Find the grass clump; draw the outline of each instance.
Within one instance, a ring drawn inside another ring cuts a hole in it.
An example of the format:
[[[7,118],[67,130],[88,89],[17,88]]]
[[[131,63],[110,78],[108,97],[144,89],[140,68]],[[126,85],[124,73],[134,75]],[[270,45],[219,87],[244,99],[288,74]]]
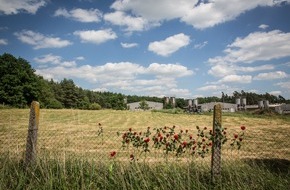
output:
[[[204,164],[191,162],[185,163],[174,162],[154,163],[138,162],[123,163],[112,160],[105,162],[97,162],[76,158],[68,158],[65,160],[47,159],[39,160],[34,167],[26,168],[21,160],[14,160],[2,155],[0,158],[0,189],[96,189],[162,189],[251,189],[288,189],[290,185],[289,176],[289,163],[282,166],[288,168],[281,171],[274,171],[269,168],[269,163],[259,162],[244,162],[238,161],[223,165],[222,174],[220,179],[214,186],[211,182],[210,167]]]

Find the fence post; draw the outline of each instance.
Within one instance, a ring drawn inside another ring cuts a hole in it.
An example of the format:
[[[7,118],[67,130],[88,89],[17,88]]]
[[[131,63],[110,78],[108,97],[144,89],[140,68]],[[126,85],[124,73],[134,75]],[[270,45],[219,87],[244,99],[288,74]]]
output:
[[[35,101],[34,100],[31,104],[30,111],[29,123],[28,130],[27,138],[26,151],[25,162],[26,166],[34,164],[36,160],[37,152],[37,148],[36,150],[37,144],[37,135],[39,123],[39,103]]]
[[[214,106],[213,121],[213,134],[214,132],[212,143],[212,149],[211,168],[211,178],[213,183],[215,183],[218,178],[220,177],[221,171],[221,141],[220,137],[222,120],[222,111],[221,106],[222,105],[218,104]]]

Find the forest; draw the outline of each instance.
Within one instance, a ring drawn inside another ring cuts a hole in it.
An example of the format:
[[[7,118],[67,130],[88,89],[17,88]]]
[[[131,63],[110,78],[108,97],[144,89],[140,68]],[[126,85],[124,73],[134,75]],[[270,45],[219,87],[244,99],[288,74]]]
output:
[[[36,74],[29,62],[22,58],[17,58],[10,54],[6,53],[0,55],[0,103],[2,107],[7,107],[26,108],[34,100],[39,101],[42,108],[60,109],[64,108],[85,109],[99,110],[100,109],[109,109],[122,110],[127,109],[125,98],[128,103],[135,102],[143,100],[159,102],[164,102],[164,97],[155,97],[131,95],[125,95],[120,93],[106,92],[99,92],[81,88],[76,85],[73,80],[64,78],[59,82],[52,80],[47,80]],[[275,96],[268,93],[262,94],[258,94],[241,90],[241,92],[234,91],[232,95],[222,93],[221,98],[213,96],[211,97],[202,97],[198,98],[199,104],[210,102],[220,102],[235,103],[235,99],[238,97],[243,97],[247,98],[247,104],[251,105],[256,104],[260,100],[269,100],[270,103],[290,103],[290,101],[281,96]],[[182,108],[188,105],[186,99],[176,97],[176,106]],[[166,108],[171,108],[171,106],[167,106]]]

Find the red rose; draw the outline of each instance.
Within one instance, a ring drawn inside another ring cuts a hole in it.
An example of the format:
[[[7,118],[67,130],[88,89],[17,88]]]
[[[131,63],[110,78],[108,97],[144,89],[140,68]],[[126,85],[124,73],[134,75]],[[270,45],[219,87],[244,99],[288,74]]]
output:
[[[116,151],[112,151],[110,154],[111,157],[114,157],[116,155]]]
[[[184,147],[187,145],[187,142],[185,141],[182,143]]]
[[[241,126],[241,129],[244,130],[247,128],[245,126]]]
[[[237,139],[238,138],[238,134],[234,134],[234,138]]]
[[[175,134],[174,137],[175,140],[178,140],[179,137],[178,134]]]
[[[143,141],[147,143],[151,140],[148,138],[147,138]]]
[[[191,134],[189,138],[191,140],[193,138]]]
[[[132,128],[129,128],[130,133],[132,130]]]

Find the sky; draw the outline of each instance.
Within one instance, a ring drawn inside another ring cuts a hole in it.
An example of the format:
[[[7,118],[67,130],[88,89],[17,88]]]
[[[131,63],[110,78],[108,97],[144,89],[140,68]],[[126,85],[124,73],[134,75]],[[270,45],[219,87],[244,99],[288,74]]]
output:
[[[260,94],[268,93],[290,99],[290,0],[138,0],[0,0],[0,54],[9,53],[17,57],[21,57],[29,62],[39,75],[59,82],[65,78],[73,80],[77,86],[94,91],[107,91],[121,93],[126,95],[165,96],[184,98],[192,98],[214,96],[221,97],[222,92],[229,95],[236,91],[254,92]]]

